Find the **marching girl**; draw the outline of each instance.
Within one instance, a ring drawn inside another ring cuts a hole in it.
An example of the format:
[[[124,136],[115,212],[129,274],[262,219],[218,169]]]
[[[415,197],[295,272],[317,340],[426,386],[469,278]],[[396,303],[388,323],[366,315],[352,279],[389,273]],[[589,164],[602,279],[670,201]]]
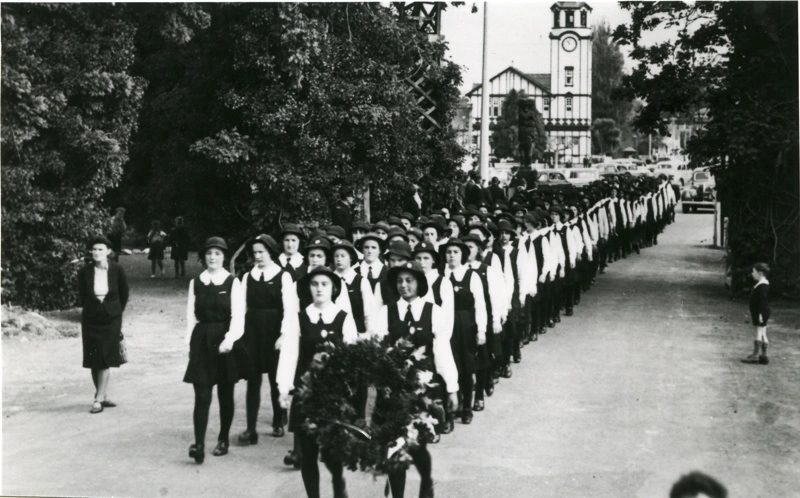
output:
[[[358,240],[355,245],[358,250],[363,254],[363,259],[358,270],[362,277],[369,281],[371,294],[370,299],[372,310],[377,311],[383,305],[382,282],[385,280],[388,269],[380,259],[382,253],[384,248],[385,242],[377,233],[370,232]]]
[[[458,374],[449,343],[449,334],[446,327],[441,308],[432,303],[421,298],[428,293],[428,283],[423,267],[418,263],[410,262],[404,265],[393,267],[388,272],[387,280],[392,287],[396,289],[400,299],[381,308],[376,318],[376,334],[382,341],[391,345],[402,339],[412,342],[415,349],[424,347],[425,355],[423,362],[432,362],[431,369],[436,374],[434,378],[439,385],[439,396],[444,397],[442,391],[446,390],[450,413],[457,407]],[[418,446],[409,448],[409,454],[421,477],[419,497],[433,497],[432,461],[425,442],[421,441]],[[405,489],[406,471],[399,471],[388,474],[393,498],[403,498]]]
[[[341,278],[328,268],[320,266],[309,271],[298,283],[298,287],[311,295],[313,302],[299,312],[293,320],[289,320],[283,331],[280,357],[277,372],[277,382],[280,393],[280,405],[285,409],[292,405],[288,429],[298,435],[301,451],[301,473],[308,498],[320,498],[318,458],[321,450],[324,463],[332,475],[334,498],[343,498],[347,496],[342,463],[330,449],[319,447],[314,435],[306,433],[302,428],[304,417],[302,407],[297,398],[292,399],[291,393],[300,383],[302,377],[309,369],[315,354],[324,350],[326,345],[355,344],[358,334],[353,317],[334,303],[341,290]]]
[[[516,237],[517,233],[513,224],[504,218],[498,222],[498,227],[501,233],[502,250],[504,255],[503,271],[506,284],[507,294],[511,297],[509,310],[502,336],[502,359],[496,367],[501,369],[500,376],[509,379],[512,375],[510,364],[512,355],[520,353],[515,350],[515,342],[521,314],[524,309],[527,294],[531,284],[530,279],[529,261],[524,251],[519,249]]]
[[[304,237],[304,234],[297,224],[286,224],[283,229],[280,235],[283,251],[279,256],[278,262],[283,268],[287,268],[291,270],[296,281],[302,277],[307,271],[308,264],[304,264],[304,260],[303,256],[300,252],[300,244]]]
[[[189,456],[199,463],[204,461],[204,443],[210,408],[213,386],[217,384],[217,391],[221,422],[217,445],[213,452],[214,457],[228,454],[229,442],[229,433],[234,413],[234,386],[240,377],[232,352],[235,342],[244,334],[245,302],[240,283],[223,266],[228,247],[224,239],[212,236],[204,244],[201,263],[206,267],[200,275],[190,281],[187,308],[187,331],[186,340],[189,345],[189,361],[183,381],[193,384],[195,393],[194,420],[195,444],[190,445]]]
[[[478,346],[475,394],[475,400],[473,406],[473,411],[482,411],[484,407],[484,393],[489,396],[493,395],[494,388],[491,376],[492,370],[493,342],[490,338],[502,332],[502,323],[505,319],[504,312],[507,316],[507,311],[504,301],[504,284],[500,271],[480,261],[479,256],[483,252],[484,242],[478,235],[469,235],[462,239],[469,249],[468,266],[477,273],[480,278],[484,292],[482,297],[487,313],[487,326],[491,325],[492,329],[487,334],[487,344]]]
[[[282,437],[284,433],[284,410],[280,407],[276,376],[279,351],[276,347],[276,342],[281,332],[282,324],[288,316],[294,316],[298,310],[298,302],[295,283],[290,271],[283,269],[276,261],[280,251],[277,243],[271,236],[262,234],[250,242],[250,250],[256,266],[242,278],[242,292],[246,302],[245,330],[242,342],[245,346],[253,363],[252,375],[247,381],[246,407],[247,411],[247,429],[237,438],[242,445],[257,444],[258,438],[256,423],[261,402],[261,389],[263,373],[268,375],[273,413],[272,430],[272,437]]]
[[[461,414],[462,423],[470,424],[473,417],[472,411],[473,375],[476,370],[476,360],[477,346],[484,345],[486,341],[487,317],[483,286],[479,276],[466,265],[470,249],[459,239],[450,239],[438,249],[446,263],[443,275],[452,282],[454,294],[454,310],[453,331],[450,341],[452,351],[459,375],[460,396],[462,405]]]

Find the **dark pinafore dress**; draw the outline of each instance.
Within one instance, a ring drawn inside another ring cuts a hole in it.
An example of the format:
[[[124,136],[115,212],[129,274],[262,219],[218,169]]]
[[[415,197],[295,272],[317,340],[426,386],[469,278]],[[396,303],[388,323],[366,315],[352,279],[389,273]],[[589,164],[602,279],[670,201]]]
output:
[[[242,342],[252,360],[254,375],[268,373],[275,376],[280,351],[275,350],[275,343],[280,335],[283,316],[282,283],[282,278],[286,270],[282,270],[269,280],[265,281],[263,272],[259,280],[255,280],[251,273],[247,273],[247,312],[245,318],[245,330]]]
[[[241,378],[240,373],[241,368],[237,368],[236,352],[220,354],[218,349],[229,329],[231,317],[231,293],[234,277],[230,274],[221,285],[215,285],[212,280],[207,286],[198,277],[194,277],[195,316],[198,321],[193,330],[190,342],[189,361],[183,381],[189,383],[204,385],[229,384],[235,383]]]
[[[471,269],[467,269],[461,281],[456,280],[454,272],[449,276],[453,286],[454,298],[454,326],[452,335],[450,340],[452,352],[459,375],[471,375],[475,373],[476,369],[477,335],[477,325],[475,319],[475,297],[470,290],[470,284],[475,272]]]
[[[363,278],[358,272],[349,285],[343,279],[343,284],[346,288],[351,306],[353,317],[358,333],[366,333],[365,313],[363,297],[361,292],[362,278]]]
[[[300,387],[302,383],[302,376],[309,370],[315,354],[324,351],[326,345],[340,346],[343,342],[343,327],[347,313],[343,310],[338,312],[332,323],[313,323],[309,318],[307,312],[304,310],[299,313],[300,339],[297,364],[294,382],[295,387]],[[301,428],[305,417],[302,411],[302,407],[298,396],[293,396],[288,427],[290,432],[298,432]]]

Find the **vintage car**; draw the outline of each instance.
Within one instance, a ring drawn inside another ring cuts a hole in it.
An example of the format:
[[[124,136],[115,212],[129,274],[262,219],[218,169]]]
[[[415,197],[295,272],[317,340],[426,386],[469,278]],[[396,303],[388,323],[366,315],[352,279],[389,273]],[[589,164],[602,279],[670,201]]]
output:
[[[692,180],[692,171],[685,162],[665,161],[657,163],[652,175],[657,177],[663,174],[668,177],[673,176],[673,183],[685,186]]]
[[[568,185],[569,183],[566,178],[563,172],[568,170],[546,170],[540,172],[537,181],[537,185]]]
[[[568,182],[574,185],[585,185],[600,179],[600,170],[596,168],[579,168],[577,169],[569,169],[563,171]]]
[[[717,198],[714,178],[710,172],[706,170],[697,170],[692,173],[690,182],[687,188],[682,191],[681,197],[682,213],[696,212],[699,209],[714,209]]]

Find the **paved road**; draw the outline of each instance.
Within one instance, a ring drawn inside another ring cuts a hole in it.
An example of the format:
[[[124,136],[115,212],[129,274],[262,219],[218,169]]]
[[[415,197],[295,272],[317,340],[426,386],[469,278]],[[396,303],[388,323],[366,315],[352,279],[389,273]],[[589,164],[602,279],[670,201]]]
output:
[[[438,497],[568,497],[666,496],[672,483],[683,473],[701,469],[725,483],[733,496],[800,496],[800,420],[797,401],[800,397],[800,335],[777,322],[771,333],[773,363],[768,367],[744,365],[739,362],[751,343],[745,302],[731,302],[722,290],[721,252],[709,248],[712,232],[711,215],[679,215],[657,246],[613,265],[584,298],[575,315],[523,351],[523,364],[515,366],[513,379],[503,381],[470,427],[461,425],[432,450]],[[294,497],[303,495],[300,473],[286,469],[280,462],[291,441],[263,436],[257,447],[234,447],[226,458],[208,456],[203,466],[194,465],[185,455],[192,438],[192,389],[181,381],[187,355],[181,336],[185,282],[148,279],[144,260],[131,269],[134,296],[124,322],[133,362],[112,374],[112,394],[120,406],[98,415],[88,415],[92,393],[88,372],[80,368],[80,340],[74,339],[23,344],[3,340],[3,492],[13,494],[117,496],[246,496]],[[350,473],[347,478],[351,497],[381,497],[385,479]],[[244,428],[244,384],[238,385],[234,435]],[[271,418],[266,398],[260,419],[262,432]],[[214,440],[219,417],[212,412],[208,443]],[[413,496],[419,481],[415,472],[409,472],[409,496]]]

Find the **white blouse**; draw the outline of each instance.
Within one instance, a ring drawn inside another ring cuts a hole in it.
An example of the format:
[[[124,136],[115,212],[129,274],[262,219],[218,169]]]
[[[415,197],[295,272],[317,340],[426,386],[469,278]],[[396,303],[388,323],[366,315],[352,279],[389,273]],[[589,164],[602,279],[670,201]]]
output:
[[[245,296],[242,292],[242,286],[238,279],[234,278],[231,291],[231,318],[228,332],[225,333],[224,341],[231,345],[244,334]],[[194,279],[190,280],[186,314],[187,322],[187,326],[185,338],[185,343],[190,344],[192,333],[198,321],[195,315],[195,302]],[[212,275],[206,270],[199,275],[199,279],[204,285],[208,285],[213,282],[214,285],[222,285],[230,274],[227,270],[221,269],[216,272]]]
[[[350,267],[343,273],[335,272],[342,280],[342,288],[340,293],[334,302],[350,315],[353,315],[351,302],[346,288],[344,284],[351,285],[357,274],[354,268]],[[360,290],[363,304],[365,326],[368,333],[370,330],[370,318],[376,311],[372,303],[373,295],[370,284],[367,278],[361,278]]]
[[[108,268],[99,268],[95,266],[94,271],[94,295],[98,298],[100,302],[103,302],[109,291],[108,278]]]

